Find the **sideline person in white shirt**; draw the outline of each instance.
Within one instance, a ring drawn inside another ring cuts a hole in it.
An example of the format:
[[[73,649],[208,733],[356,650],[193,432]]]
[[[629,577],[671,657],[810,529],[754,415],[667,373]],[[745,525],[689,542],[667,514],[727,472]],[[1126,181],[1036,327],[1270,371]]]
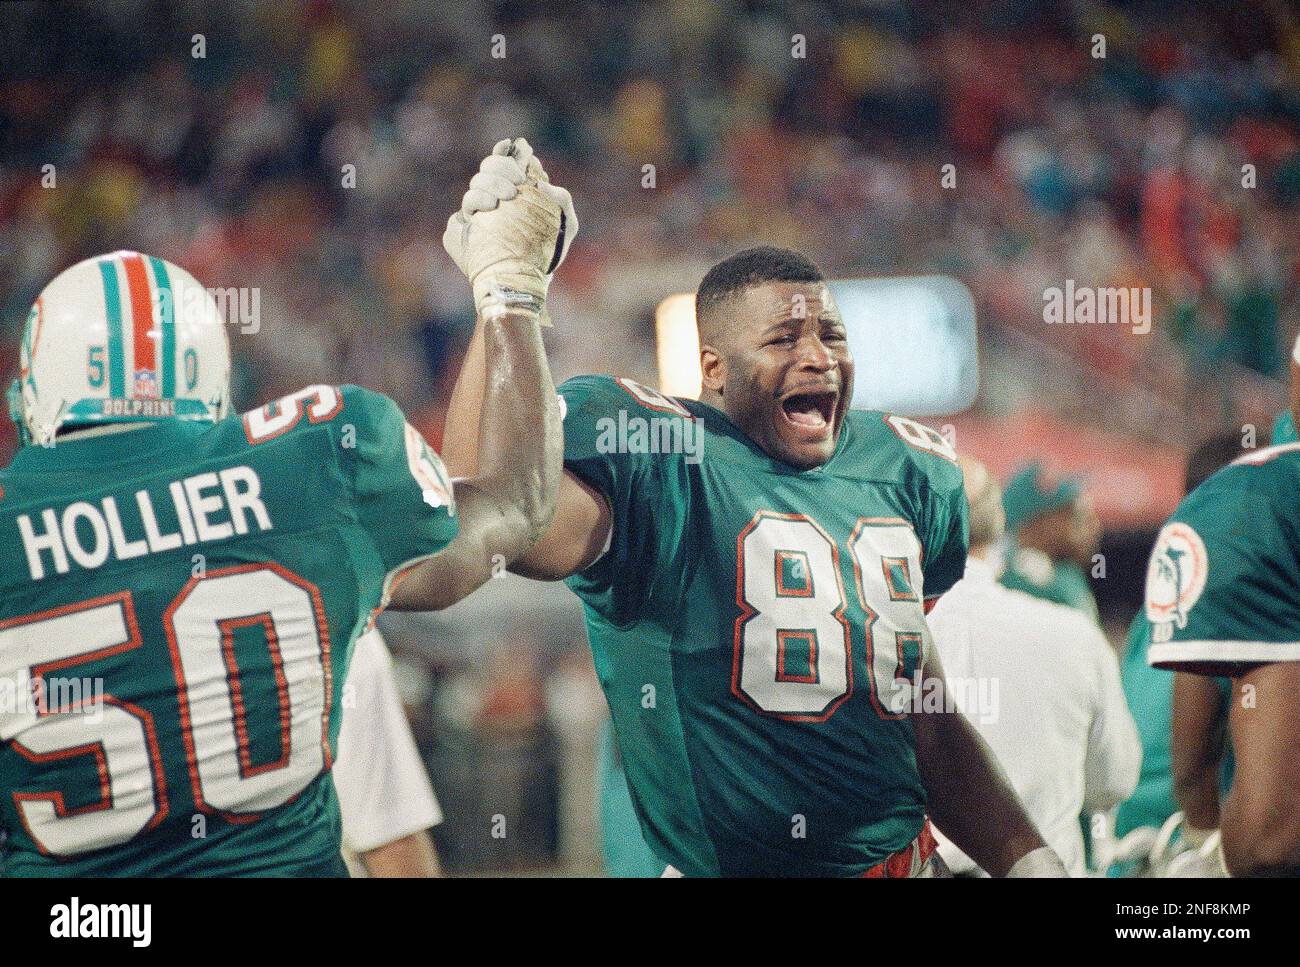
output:
[[[392,659],[378,630],[373,628],[357,640],[344,691],[345,701],[336,758],[332,771],[342,816],[344,856],[354,876],[389,877],[431,877],[440,875],[437,855],[428,830],[442,821],[442,812],[408,724],[393,675]]]
[[[1109,810],[1132,794],[1139,776],[1142,747],[1121,686],[1117,659],[1099,628],[1079,611],[1000,586],[993,564],[1005,526],[999,487],[980,463],[963,457],[962,465],[970,511],[970,549],[964,577],[940,599],[929,616],[929,627],[959,706],[992,750],[1046,843],[1057,853],[1072,877],[1086,874],[1080,815]],[[956,874],[980,872],[971,859],[939,835],[939,853]]]

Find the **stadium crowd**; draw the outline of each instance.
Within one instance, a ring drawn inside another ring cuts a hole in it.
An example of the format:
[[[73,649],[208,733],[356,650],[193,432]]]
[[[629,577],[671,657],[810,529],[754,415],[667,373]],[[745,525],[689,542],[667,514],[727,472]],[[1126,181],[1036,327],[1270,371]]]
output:
[[[906,10],[855,4],[622,3],[594,5],[497,3],[163,4],[131,1],[9,11],[0,27],[5,52],[0,103],[0,290],[10,336],[43,281],[78,258],[117,243],[167,253],[210,285],[260,288],[262,329],[236,338],[246,404],[312,380],[350,379],[384,390],[436,423],[470,318],[468,297],[438,245],[449,191],[503,132],[525,132],[579,201],[584,233],[557,290],[556,375],[585,371],[648,372],[651,308],[665,293],[692,289],[710,258],[758,238],[806,251],[835,276],[948,271],[975,291],[986,344],[1017,374],[1036,370],[1019,359],[1046,351],[1087,376],[1064,386],[987,377],[982,406],[1007,408],[1029,393],[1076,417],[1151,439],[1171,432],[1144,412],[1115,411],[1116,389],[1138,384],[1211,426],[1254,415],[1286,356],[1282,346],[1296,326],[1296,204],[1300,197],[1300,19],[1281,1],[1231,10],[1206,4],[917,4]],[[1154,291],[1154,331],[1043,324],[1043,290],[1068,278],[1095,286],[1148,286]],[[561,26],[579,13],[588,28],[579,46]],[[57,72],[44,71],[51,49],[62,51]]]

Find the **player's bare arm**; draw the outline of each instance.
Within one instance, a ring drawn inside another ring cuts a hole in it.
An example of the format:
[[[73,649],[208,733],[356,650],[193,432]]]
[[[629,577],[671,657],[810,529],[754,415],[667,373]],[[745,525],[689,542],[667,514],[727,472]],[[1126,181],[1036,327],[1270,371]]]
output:
[[[554,516],[538,541],[511,564],[510,571],[539,580],[560,580],[586,567],[601,554],[612,522],[610,510],[604,498],[569,470],[562,471]],[[455,477],[467,477],[477,473],[480,451],[478,430],[483,410],[487,367],[483,328],[480,322],[471,340],[451,398],[447,420],[447,435],[443,456],[449,472]]]
[[[917,712],[912,715],[917,763],[926,790],[930,817],[941,831],[992,876],[1067,876],[1063,866],[1043,841],[1006,778],[981,737],[963,714],[943,710],[946,703],[934,703],[938,710]],[[926,659],[925,678],[943,680],[943,671],[936,653]]]
[[[448,437],[474,434],[475,470],[454,484],[461,517],[459,536],[447,549],[409,572],[398,584],[389,606],[407,610],[437,609],[456,603],[535,544],[554,514],[561,470],[562,434],[558,404],[539,328],[546,321],[545,298],[549,278],[578,228],[567,192],[551,186],[525,141],[501,142],[473,179],[459,211],[450,218],[444,244],[473,286],[478,318],[474,348],[482,354],[481,381],[477,391],[482,419],[465,425],[449,424]]]
[[[611,517],[608,505],[602,496],[569,471],[562,471],[554,516],[538,541],[510,565],[510,570],[534,579],[559,580],[582,569],[600,555],[611,526]],[[482,424],[489,388],[487,343],[484,320],[480,317],[468,346],[452,395],[447,414],[446,435],[442,456],[450,474],[457,478],[470,478],[478,473],[483,444]]]
[[[1177,672],[1174,679],[1172,717],[1172,764],[1175,796],[1190,826],[1200,831],[1218,828],[1220,821],[1220,770],[1226,737],[1226,712],[1221,691],[1213,678]]]
[[[484,325],[489,378],[481,440],[484,457],[479,473],[455,482],[455,494],[461,523],[458,536],[445,550],[405,574],[396,585],[389,606],[398,610],[436,610],[452,605],[478,588],[505,564],[515,561],[541,535],[554,509],[560,469],[562,437],[558,407],[535,316],[520,312],[501,312]]]
[[[539,540],[511,565],[510,570],[537,580],[559,580],[581,570],[600,555],[611,525],[610,509],[603,497],[566,469],[562,473],[554,516]],[[447,419],[447,443],[444,448],[444,456],[449,472],[454,476],[471,475],[477,472],[479,455],[478,429],[483,408],[486,361],[481,326],[474,333],[453,392]]]
[[[372,878],[433,878],[441,876],[441,869],[436,849],[428,830],[421,830],[362,853],[361,860]]]
[[[1300,800],[1294,793],[1300,786],[1300,759],[1295,752],[1295,736],[1300,733],[1300,705],[1294,698],[1300,691],[1300,662],[1278,662],[1257,666],[1235,679],[1230,723],[1236,766],[1232,789],[1223,806],[1221,828],[1225,863],[1232,876],[1279,876],[1300,874]],[[1250,695],[1250,701],[1242,701],[1243,695]]]
[[[509,566],[511,571],[536,580],[560,580],[582,569],[600,556],[612,523],[611,511],[604,498],[570,471],[563,470],[554,516],[540,539]],[[479,429],[484,403],[486,360],[482,327],[479,323],[469,344],[450,402],[447,419],[447,435],[443,456],[449,472],[455,477],[470,476],[477,472],[479,456]]]

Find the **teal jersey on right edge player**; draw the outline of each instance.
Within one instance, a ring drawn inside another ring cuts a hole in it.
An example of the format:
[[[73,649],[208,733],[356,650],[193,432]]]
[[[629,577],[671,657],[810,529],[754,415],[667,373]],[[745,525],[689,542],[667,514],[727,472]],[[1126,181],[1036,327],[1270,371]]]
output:
[[[1147,572],[1146,616],[1151,625],[1150,663],[1159,667],[1222,675],[1251,664],[1300,660],[1300,501],[1300,442],[1264,449],[1240,458],[1212,476],[1187,496],[1159,535]]]
[[[445,547],[458,532],[450,486],[440,463],[390,398],[356,387],[317,386],[219,423],[163,421],[139,429],[22,448],[0,477],[0,686],[11,688],[0,710],[0,824],[8,833],[7,876],[347,875],[339,857],[339,807],[330,775],[352,645],[404,567]],[[38,682],[43,700],[25,701]]]
[[[767,456],[716,409],[695,401],[678,401],[627,380],[583,376],[563,384],[566,468],[606,497],[614,524],[603,556],[567,582],[583,601],[596,670],[606,695],[633,800],[647,843],[659,858],[687,875],[858,875],[909,844],[923,828],[926,807],[907,710],[913,698],[913,680],[931,644],[922,606],[961,578],[967,550],[966,502],[954,453],[939,434],[913,421],[876,412],[849,412],[833,457],[821,467],[802,472]]]

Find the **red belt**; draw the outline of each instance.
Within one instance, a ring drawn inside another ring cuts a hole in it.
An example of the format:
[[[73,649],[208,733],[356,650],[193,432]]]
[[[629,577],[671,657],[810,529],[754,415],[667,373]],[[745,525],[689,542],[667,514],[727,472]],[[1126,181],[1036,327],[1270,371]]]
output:
[[[936,849],[936,842],[930,822],[927,817],[918,836],[904,848],[888,857],[862,874],[862,878],[905,878],[913,876],[919,871]]]

